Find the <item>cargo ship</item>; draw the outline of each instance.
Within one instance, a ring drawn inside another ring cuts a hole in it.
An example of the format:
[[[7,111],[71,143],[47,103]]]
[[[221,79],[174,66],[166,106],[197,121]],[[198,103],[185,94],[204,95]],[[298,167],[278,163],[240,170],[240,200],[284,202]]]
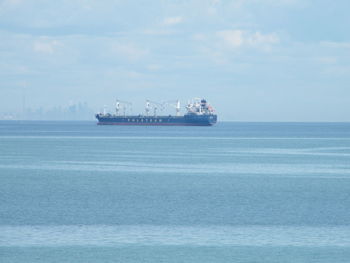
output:
[[[217,116],[214,110],[205,99],[200,99],[196,98],[189,102],[186,107],[187,113],[182,116],[180,112],[180,101],[172,102],[159,103],[148,100],[147,99],[144,114],[134,115],[127,115],[127,110],[130,110],[132,103],[118,100],[116,102],[115,114],[107,113],[104,109],[104,113],[99,113],[95,116],[98,121],[97,125],[132,125],[167,126],[213,126],[217,121]],[[176,110],[175,116],[171,115],[158,115],[156,110],[162,110],[167,106],[173,106]],[[150,114],[151,110],[154,113]]]

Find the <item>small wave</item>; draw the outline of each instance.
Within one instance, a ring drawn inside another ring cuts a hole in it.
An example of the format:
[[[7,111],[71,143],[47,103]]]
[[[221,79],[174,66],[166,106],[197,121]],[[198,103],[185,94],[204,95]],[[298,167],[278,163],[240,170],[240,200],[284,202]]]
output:
[[[329,246],[350,247],[350,227],[346,226],[330,227],[284,226],[161,226],[143,225],[139,226],[127,225],[114,226],[98,225],[91,225],[89,226],[0,226],[0,246],[60,246],[83,245],[101,246],[136,245],[172,245],[221,246],[292,246],[315,247]]]

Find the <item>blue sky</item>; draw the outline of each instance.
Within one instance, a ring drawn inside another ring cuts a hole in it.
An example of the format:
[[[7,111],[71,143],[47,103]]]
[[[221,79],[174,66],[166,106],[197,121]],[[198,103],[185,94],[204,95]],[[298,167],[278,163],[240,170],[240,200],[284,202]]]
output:
[[[81,101],[85,101],[97,112],[106,104],[112,108],[115,98],[134,102],[134,114],[142,111],[145,99],[159,101],[180,99],[184,102],[193,97],[205,97],[214,105],[221,119],[243,121],[350,121],[350,0],[241,0],[232,1],[216,0],[129,1],[67,0],[48,1],[40,0],[0,0],[0,112],[21,110],[23,93],[26,98],[26,106],[33,108],[42,107],[47,108]]]

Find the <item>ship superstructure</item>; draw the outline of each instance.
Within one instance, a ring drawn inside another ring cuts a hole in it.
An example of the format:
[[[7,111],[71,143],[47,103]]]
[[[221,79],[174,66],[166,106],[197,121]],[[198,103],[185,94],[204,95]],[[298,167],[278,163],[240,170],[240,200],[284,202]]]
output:
[[[187,113],[181,116],[181,112],[180,101],[159,103],[153,101],[147,100],[145,106],[145,113],[141,115],[127,115],[127,112],[131,110],[132,103],[128,102],[117,100],[115,114],[106,113],[106,112],[95,114],[99,125],[138,125],[181,126],[209,126],[214,125],[217,121],[217,116],[214,112],[214,110],[208,102],[204,99],[195,98],[190,103],[189,101],[186,107]],[[175,116],[171,115],[158,115],[158,111],[163,111],[166,106],[174,107],[176,111]]]

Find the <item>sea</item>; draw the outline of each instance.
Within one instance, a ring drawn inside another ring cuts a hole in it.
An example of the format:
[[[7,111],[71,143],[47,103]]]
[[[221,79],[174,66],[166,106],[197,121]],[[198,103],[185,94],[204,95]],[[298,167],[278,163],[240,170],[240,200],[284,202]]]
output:
[[[62,262],[66,263],[133,262],[207,262],[326,263],[350,262],[350,123],[267,123],[221,122],[211,127],[99,126],[94,121],[0,121],[0,263],[41,263]]]

